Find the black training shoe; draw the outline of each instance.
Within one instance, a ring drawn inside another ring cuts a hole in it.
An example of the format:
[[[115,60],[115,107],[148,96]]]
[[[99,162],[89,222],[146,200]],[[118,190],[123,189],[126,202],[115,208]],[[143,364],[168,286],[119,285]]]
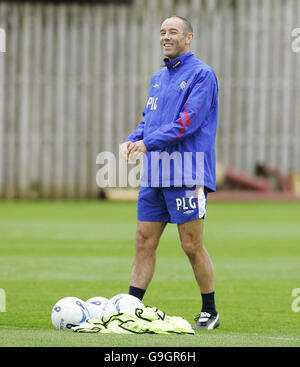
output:
[[[220,324],[220,318],[218,313],[214,316],[206,312],[201,312],[201,314],[196,317],[195,320],[197,322],[193,328],[194,330],[198,329],[202,329],[211,330],[217,328]]]

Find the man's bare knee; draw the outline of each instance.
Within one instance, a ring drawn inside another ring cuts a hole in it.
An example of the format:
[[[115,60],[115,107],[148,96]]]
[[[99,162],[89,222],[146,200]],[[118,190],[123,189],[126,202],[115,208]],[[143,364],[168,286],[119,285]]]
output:
[[[138,229],[136,235],[136,248],[137,252],[155,252],[155,250],[157,246],[157,242],[152,236],[148,235],[142,231],[143,230]]]
[[[155,252],[159,242],[160,237],[164,228],[164,225],[158,226],[160,225],[142,225],[140,224],[137,229],[136,236],[136,249],[137,253],[153,254]]]
[[[183,249],[187,256],[188,255],[190,257],[196,256],[196,254],[200,253],[203,247],[203,242],[199,240],[193,240],[190,236],[190,239],[187,235],[181,242],[182,249]]]
[[[189,256],[194,256],[201,251],[204,246],[202,235],[202,223],[200,222],[198,222],[193,223],[187,223],[184,225],[180,225],[179,228],[180,239],[181,241],[181,245],[185,253]]]

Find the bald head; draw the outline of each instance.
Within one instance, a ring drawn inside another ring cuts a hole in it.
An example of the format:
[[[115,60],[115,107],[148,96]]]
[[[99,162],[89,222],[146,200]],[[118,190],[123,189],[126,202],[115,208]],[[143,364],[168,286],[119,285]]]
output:
[[[184,33],[193,33],[193,29],[192,25],[189,20],[183,17],[175,15],[173,15],[165,19],[175,18],[180,19],[183,24],[183,29]]]

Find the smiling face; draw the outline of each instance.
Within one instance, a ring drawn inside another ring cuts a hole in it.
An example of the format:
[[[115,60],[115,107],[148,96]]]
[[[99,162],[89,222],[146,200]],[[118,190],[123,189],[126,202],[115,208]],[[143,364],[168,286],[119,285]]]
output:
[[[167,18],[162,24],[160,31],[160,44],[162,48],[163,54],[171,60],[171,61],[179,56],[184,53],[189,51],[190,47],[193,37],[193,33],[187,31],[184,23],[182,19],[176,17]]]

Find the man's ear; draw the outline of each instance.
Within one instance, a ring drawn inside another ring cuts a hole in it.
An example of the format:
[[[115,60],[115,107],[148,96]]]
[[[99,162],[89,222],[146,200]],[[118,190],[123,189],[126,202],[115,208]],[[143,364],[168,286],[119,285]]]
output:
[[[188,32],[187,37],[186,43],[189,45],[190,45],[194,37],[194,34],[193,33],[189,33]]]

